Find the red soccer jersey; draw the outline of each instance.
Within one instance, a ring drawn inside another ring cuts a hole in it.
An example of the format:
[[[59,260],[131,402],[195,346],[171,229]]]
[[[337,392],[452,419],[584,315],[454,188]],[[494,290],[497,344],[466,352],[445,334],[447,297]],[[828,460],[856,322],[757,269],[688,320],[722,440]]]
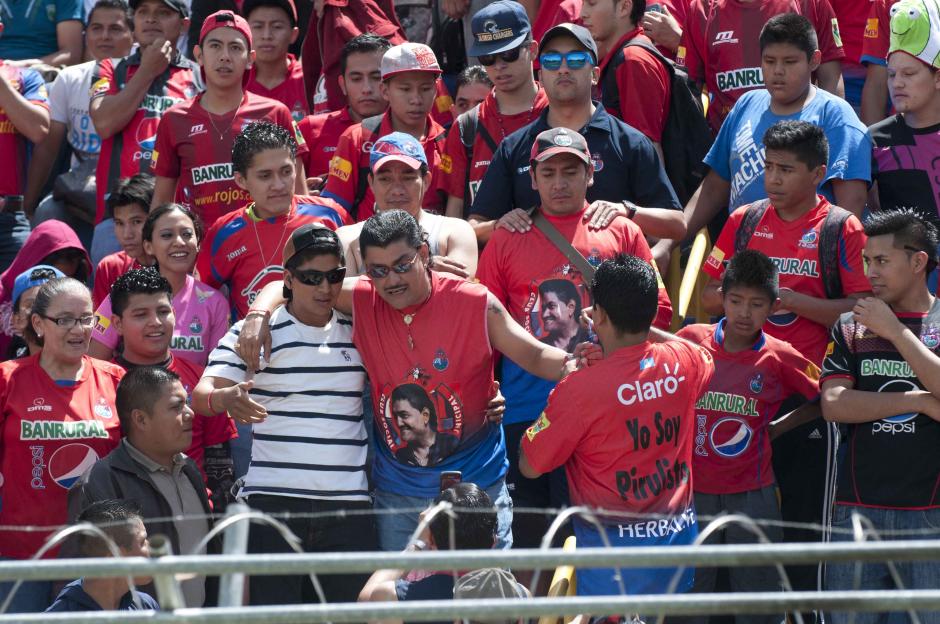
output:
[[[294,134],[298,144],[298,154],[306,153],[306,147],[287,108],[281,103],[246,91],[237,111],[224,119],[221,125],[215,120],[220,117],[212,115],[200,105],[202,94],[167,110],[158,128],[153,163],[154,175],[178,179],[175,201],[191,206],[201,218],[204,224],[212,224],[221,216],[243,206],[250,201],[249,195],[234,183],[232,164],[232,147],[236,135],[252,121],[265,120],[278,124]]]
[[[356,123],[350,117],[348,107],[332,112],[308,116],[299,122],[298,127],[306,143],[308,150],[304,157],[305,172],[308,177],[323,176],[327,175],[331,159],[336,151],[340,137],[345,130]]]
[[[685,21],[689,5],[691,0],[650,0],[647,4],[646,11],[656,11],[664,8],[677,22],[681,28]],[[675,51],[669,49],[661,46],[657,46],[660,52],[669,59],[675,61],[676,57]]]
[[[780,287],[818,298],[825,298],[825,290],[818,267],[819,258],[818,243],[821,228],[831,204],[820,195],[816,207],[794,221],[783,221],[772,206],[766,210],[747,246],[767,254],[778,268]],[[782,309],[768,318],[763,330],[772,336],[791,343],[801,354],[814,363],[821,362],[828,339],[828,327]],[[851,215],[844,225],[840,239],[839,268],[843,291],[847,295],[871,290],[863,267],[862,252],[866,240],[861,223]],[[727,261],[733,256],[736,231],[740,225],[747,206],[743,206],[730,215],[711,253],[701,269],[714,279],[721,279]]]
[[[202,243],[196,266],[200,279],[215,288],[221,289],[223,285],[228,286],[230,303],[237,319],[244,318],[255,298],[265,285],[283,277],[282,255],[283,247],[293,230],[307,223],[319,223],[334,230],[349,223],[349,216],[341,206],[326,198],[295,196],[288,214],[271,219],[256,219],[250,207],[224,215],[211,226]]]
[[[246,85],[246,90],[257,95],[278,101],[285,105],[290,112],[295,122],[299,123],[309,113],[308,101],[305,89],[301,63],[292,55],[288,54],[287,61],[287,75],[284,81],[273,88],[269,89],[257,81],[255,64],[250,68],[248,81]]]
[[[336,201],[348,211],[356,222],[365,220],[374,214],[375,198],[365,179],[369,170],[370,149],[373,142],[379,138],[393,132],[391,115],[388,111],[383,114],[377,134],[371,133],[360,124],[351,125],[341,136],[335,154],[330,162],[329,173],[323,195]],[[436,214],[442,214],[445,177],[451,171],[450,159],[444,154],[445,130],[428,115],[426,136],[422,142],[432,176],[432,182],[425,194],[423,205],[424,209]],[[362,196],[357,204],[356,198]]]
[[[153,81],[131,120],[123,130],[108,138],[103,140],[96,170],[97,198],[96,224],[105,218],[104,196],[118,180],[140,173],[151,173],[158,125],[163,114],[172,106],[195,96],[200,89],[192,63],[179,55],[158,78]],[[103,59],[96,67],[91,90],[91,99],[116,94],[123,89],[140,67],[140,50],[123,59]]]
[[[872,1],[846,0],[829,0],[838,20],[838,32],[840,33],[845,54],[845,58],[843,62],[852,65],[858,65],[862,49],[863,36],[870,7]]]
[[[890,42],[890,9],[899,0],[872,0],[865,25],[860,56],[860,63],[873,63],[885,65]]]
[[[436,82],[436,96],[430,114],[431,117],[434,121],[442,126],[449,126],[454,120],[452,109],[454,103],[451,95],[442,79],[438,78]]]
[[[523,436],[521,449],[534,470],[544,473],[564,464],[573,504],[641,514],[676,514],[688,508],[692,501],[692,454],[696,399],[704,391],[713,375],[712,357],[705,349],[679,341],[644,343],[619,349],[597,364],[570,374],[558,384],[551,394],[545,411]]]
[[[0,364],[0,424],[2,428],[2,451],[0,455],[0,497],[0,525],[58,525],[67,522],[67,490],[99,459],[107,455],[120,442],[121,432],[115,401],[116,388],[125,371],[111,363],[84,356],[81,377],[74,385],[58,385],[39,364],[37,355]],[[28,559],[40,548],[49,535],[48,531],[26,532],[3,530],[0,534],[0,555],[17,559]],[[47,557],[56,555],[54,549]]]
[[[96,310],[105,298],[109,296],[111,287],[117,278],[129,270],[144,268],[137,260],[129,256],[122,250],[105,257],[100,261],[94,274],[94,281],[92,295],[94,306]]]
[[[693,454],[694,490],[706,494],[729,494],[759,489],[773,484],[772,452],[767,426],[776,414],[782,402],[796,393],[812,400],[818,395],[819,367],[801,355],[789,344],[763,333],[751,349],[730,354],[724,348],[724,320],[714,325],[694,324],[680,329],[678,335],[707,349],[715,360],[715,374],[696,404],[695,440]]]
[[[840,39],[838,21],[828,0],[758,0],[750,3],[740,0],[692,0],[685,22],[682,39],[677,55],[677,62],[686,66],[690,79],[705,83],[712,98],[708,111],[709,122],[716,133],[737,99],[747,91],[764,87],[758,35],[768,19],[779,14],[792,12],[804,15],[813,25],[817,34],[823,62],[842,59],[845,55]]]
[[[538,91],[530,110],[510,115],[500,114],[494,92],[492,90],[479,106],[478,119],[479,124],[472,150],[472,164],[468,162],[465,148],[462,142],[457,121],[448,133],[444,152],[449,158],[451,172],[445,178],[446,190],[449,195],[465,199],[465,214],[469,214],[470,207],[493,156],[493,151],[488,142],[481,134],[484,129],[497,146],[508,135],[536,120],[548,103],[543,87],[538,86]],[[465,197],[466,186],[469,182],[469,198]],[[468,165],[470,167],[468,179],[467,174]]]
[[[634,39],[652,45],[652,41],[644,35],[641,28],[637,28],[622,37],[600,64],[601,80],[598,87],[605,89],[616,85],[619,104],[619,111],[608,108],[608,112],[619,118],[645,135],[652,141],[658,143],[662,142],[662,134],[670,106],[671,80],[668,72],[662,62],[648,51],[635,45],[631,46],[625,45]],[[625,61],[615,68],[614,85],[605,74],[608,65],[622,49]]]
[[[27,142],[24,136],[18,132],[2,107],[0,107],[0,161],[5,164],[0,169],[0,195],[23,195],[27,159],[26,148]],[[48,110],[49,104],[44,81],[39,73],[31,69],[22,69],[6,65],[0,58],[0,79],[5,81],[28,102],[39,105]]]

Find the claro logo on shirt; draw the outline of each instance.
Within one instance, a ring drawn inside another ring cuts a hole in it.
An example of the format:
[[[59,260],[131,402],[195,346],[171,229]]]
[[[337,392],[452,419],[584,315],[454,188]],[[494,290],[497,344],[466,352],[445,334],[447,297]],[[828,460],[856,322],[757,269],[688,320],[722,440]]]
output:
[[[660,398],[666,394],[673,395],[678,391],[680,382],[685,381],[685,375],[679,376],[679,363],[676,362],[671,372],[667,364],[663,363],[663,368],[666,373],[665,377],[651,381],[635,381],[622,384],[618,388],[617,393],[618,401],[625,405],[631,405],[637,402],[643,402]]]
[[[222,163],[207,165],[191,169],[193,182],[196,185],[220,181],[228,181],[233,179],[233,172],[232,163]]]

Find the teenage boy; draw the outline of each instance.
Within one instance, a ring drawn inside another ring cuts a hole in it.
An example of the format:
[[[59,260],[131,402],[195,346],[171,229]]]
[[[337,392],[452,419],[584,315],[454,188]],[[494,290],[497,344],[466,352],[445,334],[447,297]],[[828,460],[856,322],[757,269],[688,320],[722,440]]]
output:
[[[153,268],[129,270],[117,279],[111,289],[112,323],[122,339],[122,351],[114,357],[114,362],[128,371],[141,367],[156,366],[177,374],[189,398],[192,394],[203,372],[203,366],[173,355],[170,346],[176,320],[171,301],[172,293],[170,283]],[[196,412],[192,425],[192,441],[186,452],[201,470],[214,500],[223,507],[233,480],[228,441],[236,437],[235,424],[225,412],[208,415]]]
[[[589,276],[574,262],[540,228],[517,234],[500,228],[492,235],[483,252],[478,273],[479,279],[504,306],[516,321],[539,340],[572,351],[575,345],[586,338],[580,328],[580,311],[592,305]],[[541,199],[538,212],[592,267],[623,252],[653,262],[650,249],[639,227],[628,219],[617,219],[607,228],[600,230],[590,229],[582,217],[587,207],[585,196],[594,174],[585,137],[565,128],[554,128],[540,133],[532,147],[530,177]],[[510,465],[507,481],[515,506],[527,508],[547,508],[567,504],[564,477],[560,472],[534,480],[525,479],[518,472],[518,447],[524,432],[541,414],[554,383],[531,375],[509,358],[502,358],[501,384],[508,401],[503,422]],[[551,520],[543,514],[514,514],[514,544],[521,547],[537,547]],[[657,327],[668,328],[672,318],[672,306],[663,286],[658,291]]]
[[[692,452],[695,422],[695,403],[713,376],[713,360],[708,350],[650,327],[657,312],[658,277],[649,262],[634,256],[621,255],[600,264],[590,286],[594,297],[593,326],[604,352],[604,359],[563,379],[552,392],[544,411],[522,438],[519,465],[521,474],[532,479],[564,465],[573,503],[610,512],[602,521],[604,538],[594,526],[577,518],[572,522],[579,547],[626,546],[662,546],[691,544],[698,533],[692,486]],[[677,568],[643,569],[577,568],[578,595],[618,595],[624,589],[630,595],[666,592]],[[692,569],[687,569],[674,590],[682,592],[691,589]],[[651,515],[660,521],[647,522]]]
[[[686,67],[690,79],[706,86],[712,97],[707,117],[716,134],[737,100],[748,91],[761,88],[768,82],[768,68],[764,66],[762,46],[758,51],[753,45],[753,34],[771,18],[790,13],[804,16],[819,39],[819,52],[813,68],[820,88],[838,97],[844,94],[841,72],[841,59],[845,57],[839,32],[838,20],[828,0],[693,0],[686,15],[681,42],[677,54],[677,62]]]
[[[495,86],[482,66],[474,65],[466,68],[457,75],[454,102],[451,110],[454,118],[480,105],[492,91]]]
[[[532,185],[529,173],[531,146],[538,134],[550,128],[563,127],[581,134],[587,140],[594,168],[593,183],[587,194],[588,201],[603,200],[617,213],[636,220],[646,235],[679,238],[685,235],[677,211],[680,205],[652,143],[640,133],[606,112],[603,106],[592,102],[592,90],[599,77],[597,47],[589,32],[581,26],[565,22],[547,31],[539,44],[540,78],[550,104],[536,120],[502,141],[495,153],[475,197],[469,219],[481,241],[487,241],[497,225],[523,232],[532,226],[526,212],[538,203],[539,195]]]
[[[288,108],[295,122],[300,122],[309,112],[308,99],[306,95],[301,64],[287,49],[298,39],[297,11],[293,0],[245,0],[241,11],[251,29],[255,55],[254,61],[250,66],[246,90],[280,102]]]
[[[340,66],[339,86],[347,104],[336,111],[307,116],[297,125],[309,149],[304,160],[305,170],[308,178],[319,178],[313,183],[307,183],[310,190],[319,189],[325,181],[330,161],[335,153],[340,136],[349,127],[367,118],[383,114],[388,104],[381,94],[381,61],[384,54],[391,46],[387,39],[371,33],[365,33],[352,38],[344,44],[339,60]]]
[[[446,215],[467,218],[475,196],[499,144],[506,137],[535,120],[548,104],[545,92],[533,78],[533,63],[537,54],[525,8],[514,0],[498,0],[489,4],[474,14],[471,23],[473,38],[470,48],[470,54],[477,57],[494,86],[474,113],[475,117],[468,115],[457,119],[454,130],[448,135],[445,151],[452,164],[451,171],[446,178],[448,197]],[[493,29],[499,37],[490,32],[490,24],[496,24]]]
[[[405,43],[390,48],[383,56],[381,64],[381,94],[390,106],[382,116],[368,118],[346,130],[340,138],[335,154],[332,159],[323,195],[336,201],[349,211],[355,221],[363,221],[374,213],[375,198],[368,186],[370,151],[367,144],[393,132],[403,132],[411,135],[420,141],[430,168],[432,183],[424,198],[423,207],[435,213],[442,213],[444,208],[441,196],[444,176],[450,171],[451,162],[443,152],[445,136],[443,127],[433,120],[429,114],[436,96],[436,82],[441,73],[436,57],[428,46],[416,43]]]
[[[306,148],[288,110],[283,104],[244,90],[248,67],[254,58],[250,28],[243,18],[230,11],[218,11],[207,18],[203,24],[198,44],[193,50],[206,82],[206,90],[194,98],[174,106],[165,113],[157,131],[154,170],[156,181],[152,207],[171,201],[190,205],[205,224],[213,224],[217,218],[241,207],[249,200],[247,194],[234,183],[231,156],[234,137],[249,122],[265,119],[278,124],[294,134],[298,144],[298,152],[305,152]],[[303,165],[299,163],[294,190],[301,195],[306,192]]]
[[[822,407],[825,418],[847,427],[846,452],[841,455],[833,523],[833,540],[851,541],[854,514],[860,516],[887,539],[902,539],[913,532],[933,533],[940,522],[940,504],[936,485],[940,479],[940,456],[935,452],[940,439],[940,335],[940,306],[928,290],[926,279],[937,263],[938,236],[936,227],[909,210],[874,212],[866,223],[864,256],[874,297],[861,298],[851,312],[844,314],[833,327],[822,374]],[[832,590],[895,588],[894,574],[899,574],[898,584],[914,590],[936,587],[940,572],[937,561],[911,562],[890,571],[886,564],[864,564],[860,573],[855,563],[827,566],[827,587]],[[835,612],[832,620],[838,624],[851,622],[853,615]],[[903,618],[902,614],[888,614],[868,620],[882,622]],[[935,613],[918,613],[922,621],[936,621]]]
[[[683,327],[676,334],[703,347],[711,353],[715,363],[715,375],[696,404],[695,440],[693,454],[694,492],[696,512],[705,516],[717,516],[723,513],[740,513],[758,521],[768,521],[761,527],[772,542],[782,542],[781,515],[771,457],[771,439],[815,416],[813,408],[793,411],[787,418],[770,423],[785,399],[797,394],[810,401],[818,396],[819,368],[800,354],[788,343],[765,334],[762,329],[766,320],[779,306],[778,270],[771,259],[757,250],[744,250],[733,257],[724,273],[721,290],[724,318],[715,325],[696,324]],[[779,576],[773,567],[729,569],[731,591],[775,591],[779,589]],[[716,568],[700,567],[695,571],[694,592],[715,592]],[[709,542],[724,543],[753,543],[753,535],[734,527],[730,527]],[[736,616],[738,624],[773,624],[780,621],[782,614],[766,616]]]
[[[96,173],[97,212],[95,218],[96,227],[91,252],[92,259],[95,264],[104,256],[119,250],[120,246],[114,239],[114,229],[105,210],[105,197],[119,181],[139,173],[152,173],[157,126],[163,114],[172,106],[196,95],[203,86],[195,66],[177,51],[177,42],[189,25],[188,4],[182,0],[134,0],[129,4],[134,10],[134,32],[137,49],[122,59],[106,58],[99,62],[93,77],[89,114],[102,143]]]
[[[299,196],[293,194],[297,172],[296,144],[293,134],[281,126],[267,121],[251,122],[235,139],[231,154],[235,183],[251,198],[247,206],[222,216],[209,228],[197,258],[196,267],[201,280],[215,288],[227,287],[234,319],[245,318],[255,297],[267,283],[283,275],[279,254],[292,232],[304,224],[317,223],[334,230],[349,222],[348,213],[340,206],[327,198]]]
[[[147,217],[153,196],[154,182],[153,176],[146,174],[137,174],[129,178],[121,180],[108,197],[106,207],[113,217],[115,237],[122,249],[105,257],[98,264],[94,274],[94,283],[92,293],[93,303],[96,309],[108,295],[116,278],[131,269],[137,269],[152,265],[155,261],[144,249],[142,242],[142,230]]]
[[[822,127],[830,145],[825,176],[819,180],[819,193],[860,218],[867,198],[867,185],[870,178],[870,141],[865,128],[846,101],[812,85],[812,73],[819,65],[821,55],[812,23],[800,15],[789,13],[771,18],[760,31],[761,65],[767,86],[746,93],[739,99],[723,124],[716,140],[704,161],[711,169],[685,209],[689,232],[696,233],[722,211],[732,212],[741,206],[767,197],[765,189],[764,134],[771,125],[785,119],[799,119]]]

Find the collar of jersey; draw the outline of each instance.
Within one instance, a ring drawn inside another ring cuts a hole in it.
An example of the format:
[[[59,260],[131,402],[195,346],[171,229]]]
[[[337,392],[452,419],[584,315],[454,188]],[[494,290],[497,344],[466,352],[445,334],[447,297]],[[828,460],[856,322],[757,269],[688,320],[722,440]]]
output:
[[[594,128],[611,134],[611,117],[604,108],[600,101],[592,101],[595,107],[595,112],[585,127],[578,131],[583,135],[585,134],[584,129],[589,128]],[[547,121],[547,116],[549,111],[550,105],[544,108],[535,124],[535,134],[551,128]]]
[[[724,336],[724,326],[726,319],[722,318],[716,326],[714,337],[716,342],[719,346],[723,346]],[[763,347],[766,341],[764,332],[760,329],[760,335],[757,341],[752,345],[751,350],[756,351],[760,351]]]

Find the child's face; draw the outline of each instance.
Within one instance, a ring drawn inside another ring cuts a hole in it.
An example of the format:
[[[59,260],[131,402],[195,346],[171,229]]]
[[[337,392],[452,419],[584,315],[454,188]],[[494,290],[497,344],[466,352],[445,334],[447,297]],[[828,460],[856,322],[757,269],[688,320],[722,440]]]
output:
[[[114,221],[115,235],[124,252],[132,258],[139,259],[144,253],[142,245],[142,230],[148,213],[145,209],[137,204],[129,204],[121,206],[115,206],[114,211]]]
[[[812,169],[798,158],[793,152],[767,149],[765,155],[765,191],[772,204],[779,210],[786,210],[797,207],[809,198],[815,197],[816,190],[825,174],[826,166],[822,165]]]
[[[812,57],[808,60],[806,53],[796,46],[788,43],[775,43],[767,45],[762,51],[761,62],[762,73],[765,85],[771,96],[773,103],[780,105],[790,104],[804,95],[812,81],[812,73],[818,68],[820,61],[820,51],[815,51]]]
[[[762,290],[747,286],[733,286],[728,291],[723,293],[723,305],[726,318],[725,331],[727,335],[745,339],[751,339],[755,338],[768,317],[777,307],[776,302],[771,300],[767,293]]]

